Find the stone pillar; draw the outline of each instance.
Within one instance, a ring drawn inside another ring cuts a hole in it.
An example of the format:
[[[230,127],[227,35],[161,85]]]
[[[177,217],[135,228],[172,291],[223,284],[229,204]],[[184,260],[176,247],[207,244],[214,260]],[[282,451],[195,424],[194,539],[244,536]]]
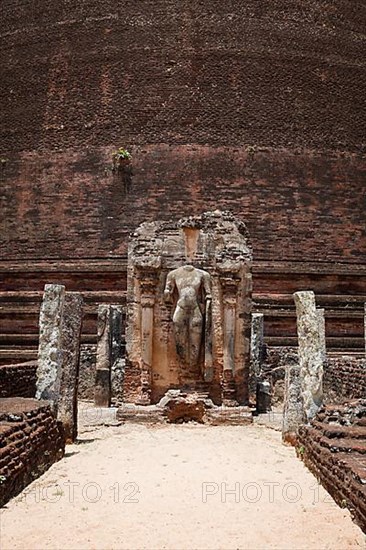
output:
[[[56,408],[59,396],[61,377],[62,360],[61,341],[63,308],[64,310],[65,289],[64,285],[46,284],[44,290],[43,299],[40,312],[39,325],[39,336],[38,361],[36,391],[36,399],[52,400]]]
[[[285,381],[284,404],[283,414],[282,437],[283,441],[290,444],[295,445],[297,441],[297,432],[299,427],[304,421],[304,413],[301,392],[300,367],[297,365],[285,365]]]
[[[325,324],[325,310],[321,308],[317,308],[316,312],[317,312],[318,323],[319,331],[320,344],[323,363],[326,361],[326,345]]]
[[[236,295],[237,287],[234,278],[226,277],[220,277],[223,295],[223,369],[222,392],[223,404],[230,406],[237,405],[236,397],[235,374],[235,349],[236,315]]]
[[[63,313],[61,341],[62,357],[62,366],[60,392],[58,403],[57,419],[62,422],[64,428],[66,443],[72,443],[77,438],[77,398],[79,366],[80,346],[80,338],[82,321],[83,305],[83,300],[80,294],[66,292],[65,296]]]
[[[141,296],[141,363],[141,394],[139,404],[148,405],[151,403],[151,381],[152,371],[153,349],[154,315],[155,292],[157,280],[155,272],[144,272],[144,278],[140,280]]]
[[[111,325],[110,327],[111,335],[111,391],[112,397],[117,396],[122,397],[123,389],[123,383],[124,373],[122,357],[122,323],[123,311],[122,306],[116,305],[112,305],[111,320]]]
[[[110,359],[111,355],[111,321],[112,309],[110,305],[106,304],[101,304],[98,308],[98,336],[96,358],[96,368],[95,391],[94,396],[95,406],[104,407],[109,407],[111,400],[111,363]]]
[[[250,350],[251,356],[251,360],[252,376],[259,377],[261,372],[261,365],[263,349],[264,327],[264,315],[260,313],[252,313],[251,332],[251,346]]]
[[[316,308],[314,291],[302,291],[294,293],[294,297],[297,315],[297,324],[299,355],[300,369],[301,392],[303,403],[305,420],[308,422],[313,418],[321,406],[323,401],[323,390],[322,386],[323,372],[323,366],[322,351],[319,330],[319,323]]]
[[[251,395],[255,394],[257,402],[258,397],[261,392],[258,386],[260,379],[264,340],[264,315],[259,313],[254,313],[251,317],[251,328],[250,351],[250,361],[249,384],[249,390]],[[258,411],[258,405],[261,410],[261,406],[257,403],[257,413]],[[264,410],[259,412],[265,412]]]
[[[365,352],[365,357],[366,355],[366,302],[364,305],[364,336]]]

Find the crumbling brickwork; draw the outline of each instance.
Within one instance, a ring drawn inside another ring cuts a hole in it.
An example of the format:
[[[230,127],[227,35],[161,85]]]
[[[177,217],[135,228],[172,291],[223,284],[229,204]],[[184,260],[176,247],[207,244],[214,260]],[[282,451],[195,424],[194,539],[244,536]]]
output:
[[[0,398],[15,397],[17,396],[22,397],[34,397],[36,390],[36,378],[37,362],[35,361],[20,364],[4,365],[0,366]]]
[[[64,436],[48,402],[21,398],[0,399],[0,506],[4,505],[9,499],[15,496],[24,489],[24,487],[43,473],[56,461],[62,457],[64,452]]]
[[[212,147],[195,145],[147,145],[132,148],[132,183],[127,191],[120,174],[111,172],[113,145],[104,148],[96,147],[69,150],[46,155],[41,152],[11,155],[2,172],[2,192],[4,197],[0,251],[4,258],[38,259],[42,250],[42,257],[72,259],[123,257],[127,251],[128,234],[142,222],[157,219],[167,220],[215,209],[229,210],[245,221],[251,235],[255,260],[310,261],[318,258],[321,249],[321,260],[348,263],[364,262],[364,213],[361,199],[364,180],[364,163],[361,155],[354,154],[301,152],[273,149],[249,153],[244,145]],[[57,224],[53,224],[50,216],[56,201],[58,210]],[[331,289],[345,284],[346,280],[329,281]],[[85,273],[86,282],[92,284],[93,273]],[[67,289],[71,287],[66,275],[65,282]]]
[[[357,400],[341,406],[328,406],[320,411],[310,426],[303,425],[299,430],[298,453],[305,463],[341,507],[347,507],[358,524],[366,533],[366,400]]]
[[[324,389],[327,402],[339,402],[344,400],[361,398],[366,399],[366,359],[343,356],[329,358],[324,373]]]
[[[364,66],[364,44],[360,37],[364,31],[365,7],[363,0],[312,0],[305,5],[303,1],[263,0],[198,1],[160,0],[123,1],[53,2],[42,0],[36,9],[25,0],[3,4],[1,33],[3,37],[1,138],[5,152],[38,149],[63,150],[80,146],[86,150],[85,167],[88,163],[87,149],[92,145],[157,143],[242,144],[268,146],[343,149],[357,151],[364,138],[363,110]]]

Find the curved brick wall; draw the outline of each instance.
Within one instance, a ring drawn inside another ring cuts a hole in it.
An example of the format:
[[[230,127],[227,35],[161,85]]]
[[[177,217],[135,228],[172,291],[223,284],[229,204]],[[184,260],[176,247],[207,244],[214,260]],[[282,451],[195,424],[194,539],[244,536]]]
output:
[[[133,2],[54,2],[43,0],[35,6],[26,1],[6,1],[2,4],[2,56],[1,73],[0,156],[9,160],[1,172],[5,214],[2,218],[2,252],[6,258],[86,258],[125,254],[127,234],[141,221],[218,207],[231,209],[247,221],[253,240],[255,259],[317,260],[321,249],[321,260],[365,261],[364,209],[362,205],[364,169],[362,156],[364,133],[362,102],[365,85],[364,38],[366,7],[362,0],[309,1],[305,7],[303,0],[189,1],[165,0]],[[123,144],[129,145],[134,154],[133,177],[129,187],[110,173],[112,150]]]
[[[365,82],[364,59],[364,40],[366,9],[364,0],[309,0],[260,0],[195,0],[187,1],[169,0],[61,2],[42,0],[35,5],[24,0],[5,0],[2,4],[2,73],[3,83],[1,131],[3,147],[6,151],[75,147],[119,143],[187,143],[298,147],[342,149],[358,151],[364,137],[362,117],[363,91]]]

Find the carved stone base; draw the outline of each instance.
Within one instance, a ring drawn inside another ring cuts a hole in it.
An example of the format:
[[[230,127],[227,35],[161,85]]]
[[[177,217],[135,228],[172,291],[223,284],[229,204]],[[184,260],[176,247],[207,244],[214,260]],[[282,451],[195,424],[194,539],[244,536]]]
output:
[[[152,405],[146,406],[126,404],[118,409],[117,416],[118,420],[140,423],[155,423],[159,422],[164,423],[183,423],[191,421],[213,425],[225,424],[230,425],[242,425],[252,423],[252,411],[249,407],[237,406],[217,406],[204,394],[196,392],[189,393],[178,389],[167,390],[167,392],[157,405]]]

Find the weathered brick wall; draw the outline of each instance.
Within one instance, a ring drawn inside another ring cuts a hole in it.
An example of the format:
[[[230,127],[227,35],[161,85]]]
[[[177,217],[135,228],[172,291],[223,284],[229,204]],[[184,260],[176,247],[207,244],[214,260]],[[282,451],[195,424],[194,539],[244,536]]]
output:
[[[64,455],[64,439],[62,431],[53,414],[48,402],[21,398],[0,399],[0,506],[4,505],[9,499],[17,495],[27,485],[39,476]]]
[[[332,357],[328,359],[324,375],[324,392],[328,402],[338,402],[343,400],[361,398],[366,399],[366,359],[361,359],[343,356],[338,357]]]
[[[34,397],[36,392],[36,377],[37,361],[26,362],[26,363],[7,365],[0,365],[0,398],[13,397],[19,396],[20,397]]]
[[[364,140],[363,108],[363,91],[365,82],[363,33],[365,28],[366,8],[364,0],[309,0],[306,4],[301,0],[226,0],[141,0],[137,2],[106,0],[91,0],[87,2],[41,0],[36,6],[26,0],[5,0],[2,4],[2,51],[1,140],[5,152],[44,149],[64,149],[80,146],[86,151],[92,145],[159,143],[189,143],[269,146],[341,149],[357,151]]]
[[[95,258],[125,255],[128,232],[143,221],[216,209],[230,209],[246,221],[253,240],[254,259],[267,259],[364,261],[365,236],[362,197],[364,193],[364,132],[362,101],[365,83],[363,31],[366,18],[366,6],[362,0],[312,0],[305,5],[303,1],[268,0],[190,1],[167,0],[64,2],[40,1],[36,7],[24,0],[3,2],[1,35],[3,42],[1,72],[0,155],[9,161],[1,168],[3,203],[1,254],[9,258]],[[128,187],[110,172],[112,150],[126,144],[134,154],[132,183]]]
[[[76,149],[46,154],[41,152],[10,154],[8,162],[2,170],[2,192],[4,199],[2,210],[0,251],[3,258],[18,260],[48,258],[80,259],[91,258],[125,258],[129,233],[143,221],[175,218],[217,208],[230,210],[247,223],[253,246],[254,260],[299,261],[338,261],[344,263],[365,263],[366,239],[363,208],[365,164],[361,156],[272,149],[249,153],[245,146],[229,147],[147,145],[133,148],[132,179],[127,189],[122,175],[111,171],[113,147]]]
[[[366,400],[359,400],[340,406],[329,406],[320,410],[316,418],[312,421],[310,426],[302,426],[299,431],[298,453],[305,463],[340,506],[348,508],[357,523],[366,533],[366,487],[365,483],[366,469]]]

